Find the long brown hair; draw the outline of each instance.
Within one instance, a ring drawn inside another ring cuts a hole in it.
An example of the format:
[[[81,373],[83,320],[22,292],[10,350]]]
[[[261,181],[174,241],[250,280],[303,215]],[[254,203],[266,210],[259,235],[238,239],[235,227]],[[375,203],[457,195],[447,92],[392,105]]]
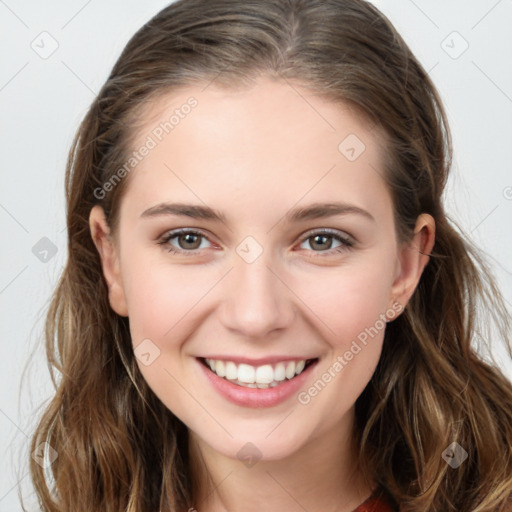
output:
[[[145,24],[130,40],[80,126],[69,155],[66,172],[68,259],[46,319],[46,349],[56,393],[39,422],[30,451],[46,441],[59,455],[47,472],[31,458],[31,473],[42,511],[155,512],[166,507],[181,512],[193,504],[191,472],[187,452],[187,428],[155,396],[137,369],[126,319],[111,310],[98,254],[91,237],[88,220],[93,205],[102,205],[115,232],[120,200],[129,175],[106,194],[97,192],[128,160],[140,113],[154,100],[173,89],[201,83],[227,87],[250,83],[261,74],[299,85],[335,102],[349,103],[382,128],[388,140],[384,174],[393,197],[397,232],[404,241],[411,237],[416,218],[423,212],[435,217],[436,240],[432,256],[404,313],[387,326],[381,359],[370,382],[355,404],[361,464],[369,478],[383,486],[403,511],[499,511],[512,510],[512,386],[495,365],[483,361],[474,348],[479,340],[501,339],[510,349],[510,321],[498,290],[481,256],[444,212],[442,195],[451,164],[451,141],[444,110],[432,81],[391,24],[374,6],[361,0],[178,0]],[[442,453],[455,441],[469,455],[456,470],[446,463]]]

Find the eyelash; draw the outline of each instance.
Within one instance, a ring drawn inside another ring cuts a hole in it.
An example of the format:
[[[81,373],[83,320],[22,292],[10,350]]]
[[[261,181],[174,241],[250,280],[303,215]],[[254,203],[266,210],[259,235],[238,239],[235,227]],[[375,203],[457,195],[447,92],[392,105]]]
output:
[[[299,244],[300,245],[309,239],[319,235],[326,235],[340,242],[341,246],[324,251],[318,251],[310,250],[314,255],[314,257],[323,257],[333,255],[333,253],[340,253],[353,248],[354,243],[350,238],[342,236],[336,231],[326,228],[326,229],[310,232],[307,233],[301,240]],[[165,234],[158,242],[158,244],[163,246],[169,243],[169,241],[182,235],[190,234],[197,235],[209,241],[208,237],[199,231],[191,229],[179,229]],[[187,256],[195,256],[201,251],[197,249],[189,250],[181,250],[169,245],[168,250],[169,253],[180,254]]]

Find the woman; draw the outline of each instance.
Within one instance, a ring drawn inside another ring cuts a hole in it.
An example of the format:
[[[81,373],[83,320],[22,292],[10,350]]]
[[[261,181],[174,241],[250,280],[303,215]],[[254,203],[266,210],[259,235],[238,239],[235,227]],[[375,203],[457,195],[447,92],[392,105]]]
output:
[[[447,220],[441,199],[450,166],[450,137],[441,101],[430,79],[386,17],[364,1],[262,1],[180,0],[161,11],[132,37],[79,128],[70,156],[67,172],[69,258],[48,315],[47,350],[50,363],[60,374],[56,395],[43,416],[32,442],[33,451],[43,443],[57,454],[51,466],[54,489],[35,460],[31,472],[43,510],[147,511],[308,510],[494,511],[512,509],[512,386],[497,368],[482,361],[470,344],[481,332],[476,313],[485,302],[502,338],[508,343],[509,321],[498,291],[475,250]]]

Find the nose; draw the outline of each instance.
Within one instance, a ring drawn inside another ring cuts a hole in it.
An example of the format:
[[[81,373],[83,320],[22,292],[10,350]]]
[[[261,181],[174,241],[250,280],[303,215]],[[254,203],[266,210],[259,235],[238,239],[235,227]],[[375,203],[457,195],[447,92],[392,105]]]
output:
[[[282,281],[286,281],[273,267],[272,263],[266,256],[265,252],[255,261],[249,264],[241,258],[235,261],[234,267],[225,283],[224,297],[220,312],[221,321],[225,328],[243,338],[256,339],[271,336],[274,331],[282,330],[291,325],[295,316],[295,310],[292,293]]]

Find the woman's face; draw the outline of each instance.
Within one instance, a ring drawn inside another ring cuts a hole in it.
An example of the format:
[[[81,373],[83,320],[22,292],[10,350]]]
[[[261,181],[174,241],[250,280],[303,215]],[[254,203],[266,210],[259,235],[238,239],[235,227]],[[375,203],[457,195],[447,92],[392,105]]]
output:
[[[205,88],[191,87],[159,99],[146,112],[133,149],[136,153],[120,209],[119,229],[112,247],[102,234],[108,232],[98,207],[91,213],[91,230],[101,252],[112,308],[128,318],[139,369],[155,394],[205,445],[229,457],[240,457],[242,447],[267,460],[282,458],[352,423],[354,403],[368,382],[379,360],[386,320],[396,318],[411,295],[427,258],[397,242],[390,194],[382,178],[383,166],[379,135],[352,110],[317,97],[294,85],[262,79],[253,88],[233,91],[217,88],[214,83]],[[424,247],[433,231],[420,217],[414,242]],[[219,377],[204,361],[210,359]]]

